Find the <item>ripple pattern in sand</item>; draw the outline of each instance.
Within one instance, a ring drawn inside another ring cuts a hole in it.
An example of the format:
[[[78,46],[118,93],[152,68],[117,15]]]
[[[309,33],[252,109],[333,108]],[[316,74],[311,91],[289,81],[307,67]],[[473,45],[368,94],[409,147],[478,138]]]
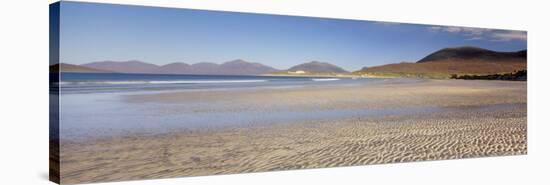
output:
[[[206,131],[182,131],[152,136],[130,136],[106,139],[85,143],[62,143],[61,160],[61,171],[63,183],[92,182],[188,176],[281,170],[359,165],[435,160],[527,154],[527,140],[526,136],[527,124],[525,106],[516,109],[493,111],[473,111],[452,112],[415,116],[398,116],[373,119],[363,118],[353,118],[346,120],[283,124],[271,126],[260,126],[252,128],[236,128]]]

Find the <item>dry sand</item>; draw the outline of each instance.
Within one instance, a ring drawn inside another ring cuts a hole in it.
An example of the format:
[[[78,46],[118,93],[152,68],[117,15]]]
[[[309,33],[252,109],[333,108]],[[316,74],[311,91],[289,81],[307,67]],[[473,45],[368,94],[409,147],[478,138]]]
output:
[[[128,103],[179,103],[209,101],[233,105],[205,109],[198,106],[181,112],[241,111],[253,108],[269,110],[287,109],[299,111],[345,109],[381,109],[401,107],[443,107],[452,110],[426,114],[404,115],[393,115],[377,117],[353,117],[337,120],[311,121],[192,131],[182,130],[156,135],[129,135],[82,142],[61,141],[61,169],[62,183],[77,183],[175,177],[326,167],[434,160],[527,154],[527,133],[526,82],[435,80],[403,83],[396,80],[367,86],[294,88],[288,89],[262,89],[237,92],[174,92],[146,95],[127,96]]]

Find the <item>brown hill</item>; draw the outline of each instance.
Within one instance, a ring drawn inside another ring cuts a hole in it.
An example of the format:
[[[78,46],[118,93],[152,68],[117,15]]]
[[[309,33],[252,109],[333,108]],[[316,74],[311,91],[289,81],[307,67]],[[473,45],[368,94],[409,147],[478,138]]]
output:
[[[482,75],[508,73],[521,70],[526,70],[527,66],[526,51],[510,52],[497,52],[478,48],[466,47],[458,48],[446,48],[433,53],[415,63],[401,63],[370,67],[354,72],[357,74],[380,76],[396,76],[415,77],[438,78],[449,78],[453,75],[467,75],[465,74]]]
[[[481,48],[468,46],[463,47],[447,48],[442,49],[431,54],[418,61],[417,63],[431,62],[446,61],[455,60],[453,61],[464,60],[469,60],[492,61],[504,61],[511,60],[526,59],[527,54],[526,50],[523,50],[515,52],[501,52],[489,50]]]
[[[50,72],[69,72],[88,73],[108,73],[111,71],[102,70],[88,67],[77,65],[62,63],[61,64],[57,64],[53,65],[50,66]]]

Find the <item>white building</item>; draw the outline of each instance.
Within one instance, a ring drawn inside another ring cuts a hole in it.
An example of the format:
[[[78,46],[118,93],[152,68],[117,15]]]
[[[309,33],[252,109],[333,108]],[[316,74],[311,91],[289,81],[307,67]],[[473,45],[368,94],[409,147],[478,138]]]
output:
[[[293,72],[289,72],[291,73],[298,74],[303,74],[307,72],[300,70],[297,71]]]

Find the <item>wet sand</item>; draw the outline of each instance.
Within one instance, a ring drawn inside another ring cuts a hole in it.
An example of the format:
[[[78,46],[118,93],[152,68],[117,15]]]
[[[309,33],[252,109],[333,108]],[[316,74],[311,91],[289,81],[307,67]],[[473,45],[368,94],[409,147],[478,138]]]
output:
[[[360,110],[405,108],[418,109],[429,107],[442,108],[442,111],[413,114],[401,114],[377,116],[358,116],[334,120],[291,121],[283,123],[196,130],[180,129],[167,133],[149,135],[131,134],[80,142],[61,141],[61,169],[62,183],[77,183],[128,180],[252,172],[403,162],[527,154],[527,82],[487,81],[435,80],[406,81],[390,80],[384,82],[357,86],[320,86],[280,89],[259,89],[236,91],[208,91],[168,92],[127,96],[124,101],[130,104],[159,103],[193,105],[186,109],[165,111],[181,113],[244,112],[251,110],[276,111]],[[202,106],[196,102],[210,102],[226,106]]]

